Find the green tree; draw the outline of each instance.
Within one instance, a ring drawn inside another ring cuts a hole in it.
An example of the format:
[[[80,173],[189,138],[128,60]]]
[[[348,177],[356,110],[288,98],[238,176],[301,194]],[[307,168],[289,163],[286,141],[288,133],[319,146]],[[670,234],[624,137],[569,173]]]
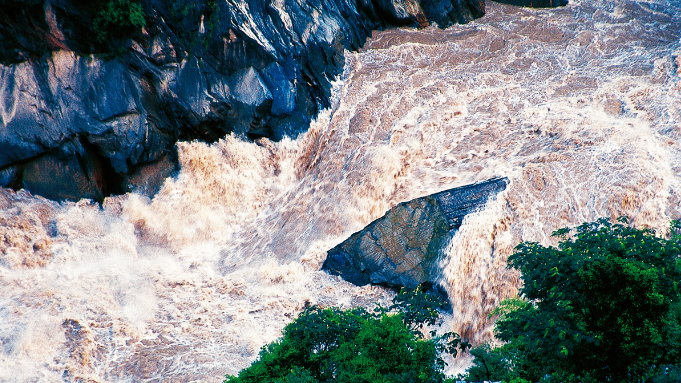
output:
[[[502,347],[492,350],[477,349],[475,364],[469,371],[469,377],[485,374],[482,357],[502,371],[487,379],[508,379],[513,376],[535,381],[576,382],[618,382],[661,381],[677,375],[681,361],[681,302],[681,239],[679,222],[673,222],[668,240],[657,236],[652,230],[628,227],[625,217],[614,224],[605,219],[583,224],[573,230],[561,229],[553,234],[563,239],[558,248],[544,247],[536,243],[521,243],[509,260],[509,266],[521,270],[524,284],[521,293],[522,299],[504,303],[496,324],[496,336],[507,343]]]
[[[484,344],[471,350],[470,354],[474,357],[473,364],[468,370],[466,376],[460,377],[460,380],[466,380],[478,382],[483,381],[499,381],[510,382],[514,377],[511,362],[513,358],[511,357],[513,350],[506,345],[496,349],[492,349],[488,344]]]
[[[438,310],[444,306],[444,302],[432,294],[427,294],[418,289],[414,291],[404,289],[394,300],[394,304],[388,308],[378,307],[372,312],[359,308],[344,310],[335,307],[323,308],[314,306],[306,309],[290,324],[284,329],[282,338],[262,348],[258,359],[249,367],[243,370],[236,376],[227,376],[225,382],[236,383],[332,382],[365,383],[382,382],[443,382],[445,364],[440,355],[444,352],[456,354],[457,348],[464,349],[469,345],[452,332],[426,339],[420,330],[425,325],[435,324],[438,316]]]
[[[111,37],[125,37],[146,26],[145,14],[141,5],[137,0],[108,0],[102,9],[100,9],[93,21],[93,28],[97,39],[101,44]]]

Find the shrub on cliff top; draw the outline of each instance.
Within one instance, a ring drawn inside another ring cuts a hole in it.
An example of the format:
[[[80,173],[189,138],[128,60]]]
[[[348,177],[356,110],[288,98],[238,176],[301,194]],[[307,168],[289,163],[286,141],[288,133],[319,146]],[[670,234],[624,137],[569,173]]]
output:
[[[145,14],[140,3],[134,0],[109,0],[97,14],[93,21],[93,29],[97,39],[101,44],[111,37],[125,37],[146,26]]]

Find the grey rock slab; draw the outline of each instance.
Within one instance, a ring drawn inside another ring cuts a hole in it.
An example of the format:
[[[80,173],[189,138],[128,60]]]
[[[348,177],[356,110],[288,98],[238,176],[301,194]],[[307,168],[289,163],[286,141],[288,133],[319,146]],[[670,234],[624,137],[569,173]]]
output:
[[[374,221],[362,230],[353,234],[345,241],[327,252],[327,256],[322,269],[334,275],[339,275],[349,282],[359,285],[374,284],[413,288],[423,283],[436,283],[440,273],[438,265],[443,250],[452,236],[460,226],[465,216],[478,210],[493,196],[505,189],[508,182],[507,178],[495,178],[486,181],[448,190],[402,203],[389,210],[384,216]]]

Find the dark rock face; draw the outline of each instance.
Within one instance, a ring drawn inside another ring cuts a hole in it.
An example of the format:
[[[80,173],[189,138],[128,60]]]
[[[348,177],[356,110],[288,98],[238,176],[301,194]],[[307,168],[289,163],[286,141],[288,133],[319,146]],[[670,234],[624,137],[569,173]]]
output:
[[[432,0],[422,2],[425,15],[429,20],[433,20],[440,25],[448,26],[452,24],[461,23],[465,23],[476,18],[482,17],[485,12],[484,1],[472,0]]]
[[[488,198],[505,189],[508,182],[507,178],[496,178],[479,183],[448,190],[435,194],[399,204],[393,208],[384,216],[374,221],[361,231],[354,234],[347,240],[328,251],[326,260],[321,268],[334,275],[340,275],[346,280],[357,285],[378,284],[394,287],[404,287],[413,288],[424,283],[434,284],[439,276],[438,262],[441,258],[442,251],[455,231],[459,228],[465,216],[475,211],[487,202]]]
[[[85,3],[75,0],[3,0],[0,13],[0,186],[25,187],[41,195],[48,189],[64,189],[59,198],[76,199],[140,189],[133,175],[139,168],[173,156],[175,141],[197,139],[212,142],[231,132],[252,138],[263,137],[278,140],[304,132],[319,110],[329,106],[331,82],[343,69],[345,48],[355,50],[362,46],[371,30],[392,25],[427,25],[429,18],[443,28],[458,22],[467,22],[484,14],[484,0],[323,0],[311,2],[300,0],[227,0],[139,0],[146,15],[146,27],[127,36],[111,35],[104,41],[96,40],[92,21],[109,0],[95,0]],[[40,183],[39,168],[57,166],[64,172],[63,180],[106,178],[66,192],[71,187],[58,182]],[[71,175],[85,150],[95,166]]]

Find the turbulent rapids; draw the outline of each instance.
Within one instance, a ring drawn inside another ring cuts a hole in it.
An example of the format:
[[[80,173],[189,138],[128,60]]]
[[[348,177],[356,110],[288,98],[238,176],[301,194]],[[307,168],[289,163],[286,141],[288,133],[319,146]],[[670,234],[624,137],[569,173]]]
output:
[[[444,326],[477,344],[492,339],[492,323],[487,315],[500,300],[517,292],[518,274],[506,268],[506,259],[520,240],[554,244],[551,231],[602,217],[629,216],[635,225],[664,230],[670,219],[681,219],[681,6],[677,2],[618,0],[573,0],[567,7],[543,10],[524,9],[487,2],[487,16],[465,25],[442,30],[432,27],[423,30],[397,29],[376,33],[360,53],[348,53],[343,77],[335,84],[333,104],[296,140],[247,142],[231,135],[216,143],[186,142],[178,144],[181,169],[152,200],[133,194],[109,198],[101,205],[86,201],[60,204],[9,189],[0,190],[0,382],[130,382],[191,381],[216,382],[250,364],[263,344],[278,338],[282,328],[307,304],[354,306],[389,301],[392,293],[377,286],[356,287],[319,270],[328,251],[400,202],[495,177],[508,177],[508,187],[477,213],[468,216],[448,246],[441,270],[453,309]],[[466,367],[466,358],[450,361],[450,373]]]

